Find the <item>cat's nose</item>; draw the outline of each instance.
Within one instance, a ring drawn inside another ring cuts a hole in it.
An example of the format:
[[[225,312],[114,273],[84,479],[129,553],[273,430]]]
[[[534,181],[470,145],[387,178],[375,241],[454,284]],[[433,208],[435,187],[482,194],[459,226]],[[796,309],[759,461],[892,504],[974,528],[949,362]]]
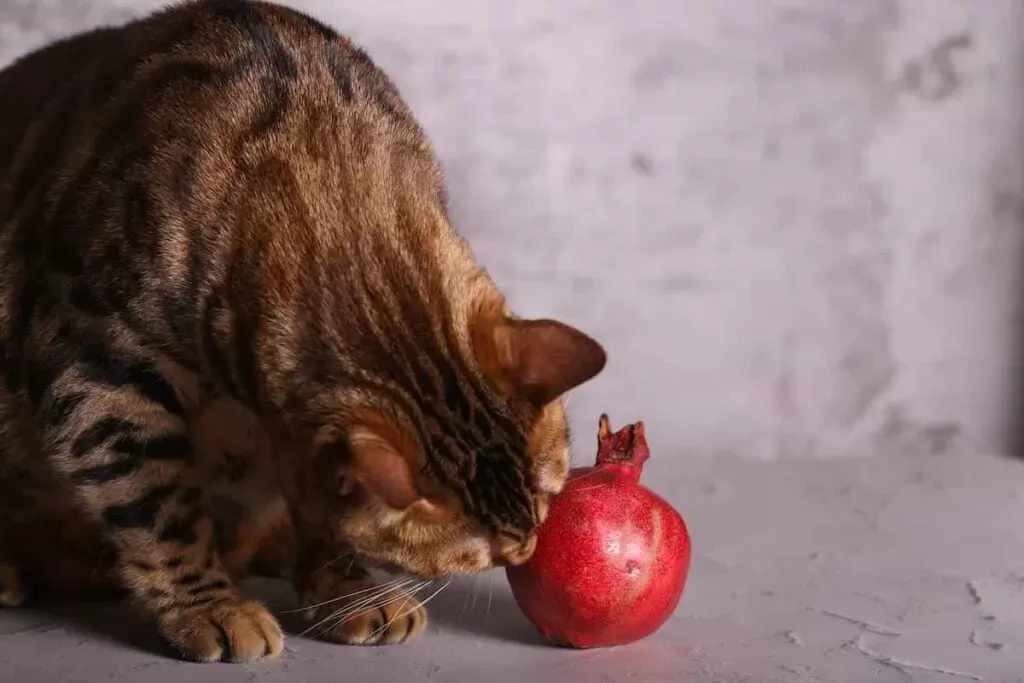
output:
[[[536,549],[537,541],[537,534],[531,534],[524,542],[508,538],[499,539],[492,544],[495,566],[513,566],[522,564],[529,560]]]

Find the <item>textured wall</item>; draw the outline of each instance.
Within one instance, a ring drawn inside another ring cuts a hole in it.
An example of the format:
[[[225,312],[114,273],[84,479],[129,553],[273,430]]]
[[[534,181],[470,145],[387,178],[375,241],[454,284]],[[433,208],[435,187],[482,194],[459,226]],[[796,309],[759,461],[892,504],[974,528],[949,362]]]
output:
[[[604,375],[573,398],[575,425],[587,445],[599,411],[608,409],[616,422],[645,417],[655,444],[675,444],[696,455],[732,453],[752,457],[861,454],[880,449],[1006,449],[1019,359],[1017,333],[1024,246],[1024,38],[1024,3],[1019,0],[520,0],[372,1],[291,0],[354,36],[394,77],[424,122],[449,170],[456,222],[523,314],[564,316],[605,341],[612,361]],[[0,60],[6,60],[50,37],[161,5],[158,0],[0,0]]]

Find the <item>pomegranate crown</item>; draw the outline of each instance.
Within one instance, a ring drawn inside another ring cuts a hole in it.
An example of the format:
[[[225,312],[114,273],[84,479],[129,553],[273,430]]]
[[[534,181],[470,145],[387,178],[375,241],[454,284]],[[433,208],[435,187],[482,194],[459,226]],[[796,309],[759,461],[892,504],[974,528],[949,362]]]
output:
[[[637,477],[650,455],[645,433],[645,424],[641,421],[627,425],[617,431],[613,432],[607,414],[602,414],[599,419],[598,440],[597,466],[608,465],[615,465],[634,470]]]

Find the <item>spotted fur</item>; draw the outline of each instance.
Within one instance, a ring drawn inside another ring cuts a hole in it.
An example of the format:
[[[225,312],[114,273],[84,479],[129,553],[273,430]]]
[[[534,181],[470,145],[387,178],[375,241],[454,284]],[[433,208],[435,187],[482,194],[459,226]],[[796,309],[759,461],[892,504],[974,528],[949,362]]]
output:
[[[200,661],[253,659],[281,652],[278,623],[263,606],[238,594],[235,582],[250,569],[288,573],[321,636],[348,643],[400,642],[422,630],[426,614],[413,595],[394,589],[387,601],[355,603],[352,596],[372,588],[368,567],[385,564],[429,580],[527,559],[550,497],[562,487],[568,468],[568,436],[561,396],[601,371],[606,357],[597,342],[561,322],[517,318],[449,223],[443,175],[423,132],[390,80],[351,42],[309,16],[271,4],[241,0],[190,1],[118,28],[99,29],[47,46],[0,71],[0,451],[0,606],[18,605],[35,589],[62,598],[128,593],[183,656]]]

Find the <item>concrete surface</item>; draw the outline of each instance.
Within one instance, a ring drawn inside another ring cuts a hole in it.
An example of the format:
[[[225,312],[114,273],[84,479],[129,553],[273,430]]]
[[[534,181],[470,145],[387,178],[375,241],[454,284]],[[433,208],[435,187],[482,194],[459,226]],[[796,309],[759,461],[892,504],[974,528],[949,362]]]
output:
[[[522,681],[547,673],[564,681],[1024,681],[1024,509],[1021,464],[985,454],[1012,450],[1019,406],[1024,195],[1024,2],[944,0],[451,0],[292,0],[358,39],[393,76],[428,129],[449,172],[455,220],[523,314],[561,316],[595,333],[611,352],[608,371],[571,400],[580,461],[589,459],[597,413],[608,410],[616,424],[644,417],[655,454],[645,478],[683,512],[692,528],[697,556],[679,613],[657,636],[629,648],[579,653],[540,646],[510,600],[500,574],[449,587],[434,600],[434,626],[416,645],[388,650],[347,649],[293,638],[283,661],[251,666],[191,666],[163,658],[149,630],[118,608],[0,613],[0,680],[305,681]],[[0,64],[45,41],[95,24],[125,20],[163,0],[0,0]]]
[[[123,609],[90,607],[44,611],[0,611],[0,681],[122,681],[228,683],[259,680],[274,683],[430,681],[434,683],[516,683],[554,679],[561,683],[692,682],[960,683],[971,680],[1006,683],[1024,680],[1024,503],[1021,464],[987,456],[889,454],[891,458],[766,463],[730,458],[695,461],[671,477],[649,478],[650,486],[669,496],[688,520],[696,551],[686,593],[676,616],[651,638],[623,648],[587,651],[560,650],[541,643],[512,600],[501,572],[448,586],[431,603],[433,623],[414,644],[384,648],[349,648],[291,637],[282,660],[254,665],[186,664],[166,658],[152,632]],[[253,586],[282,612],[293,607],[283,586]],[[653,453],[651,463],[680,454],[667,450]]]

